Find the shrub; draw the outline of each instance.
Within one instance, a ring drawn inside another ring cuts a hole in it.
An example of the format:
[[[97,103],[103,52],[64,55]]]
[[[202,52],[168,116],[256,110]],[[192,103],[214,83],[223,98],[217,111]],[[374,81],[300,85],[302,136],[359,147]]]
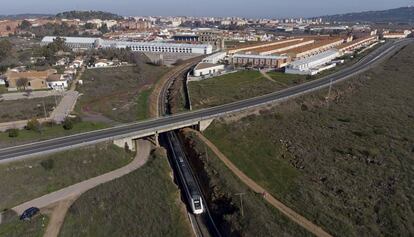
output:
[[[62,124],[64,129],[67,130],[71,130],[73,127],[73,121],[68,117],[66,118],[65,119]]]
[[[54,160],[52,159],[49,159],[41,161],[41,163],[40,163],[43,168],[47,171],[51,170],[52,168],[53,170],[54,164]]]
[[[10,138],[18,137],[19,133],[19,130],[17,129],[9,129],[8,131],[7,129],[8,135]]]
[[[35,118],[31,118],[33,119],[29,120],[25,128],[28,130],[35,131],[40,131],[40,125],[39,121]]]

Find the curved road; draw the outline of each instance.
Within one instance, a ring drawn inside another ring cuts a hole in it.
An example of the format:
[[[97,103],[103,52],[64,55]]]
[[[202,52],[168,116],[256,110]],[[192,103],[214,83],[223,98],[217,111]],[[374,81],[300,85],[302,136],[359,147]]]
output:
[[[203,120],[215,118],[231,113],[274,102],[283,100],[329,86],[330,84],[339,82],[369,69],[376,64],[396,52],[403,47],[413,41],[412,39],[406,39],[393,42],[388,42],[383,45],[350,67],[323,78],[273,93],[224,105],[201,110],[170,116],[163,117],[142,122],[128,124],[111,128],[69,136],[18,146],[0,149],[0,163],[12,160],[21,159],[40,154],[64,150],[83,145],[87,145],[114,139],[114,137],[120,136],[131,133],[135,131],[149,130],[176,123],[184,122],[198,119]]]

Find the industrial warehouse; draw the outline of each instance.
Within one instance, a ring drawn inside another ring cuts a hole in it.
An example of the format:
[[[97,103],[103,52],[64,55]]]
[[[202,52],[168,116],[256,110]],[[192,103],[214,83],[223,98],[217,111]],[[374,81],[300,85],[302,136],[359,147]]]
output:
[[[233,48],[221,53],[209,56],[194,69],[194,76],[206,78],[217,75],[227,70],[224,66],[218,63],[232,65],[229,70],[244,68],[254,68],[270,70],[282,70],[286,73],[291,74],[314,75],[326,70],[330,69],[336,66],[341,60],[331,62],[335,59],[347,54],[351,54],[358,50],[372,47],[378,42],[379,38],[374,31],[367,34],[354,39],[353,36],[342,37],[322,36],[305,36],[295,37],[269,42],[258,42]]]
[[[174,53],[197,54],[212,54],[212,46],[207,44],[177,44],[173,43],[151,42],[140,42],[124,41],[106,40],[99,38],[77,37],[60,37],[65,40],[65,44],[69,47],[75,50],[81,50],[99,48],[129,48],[133,51],[140,52],[168,53]],[[51,43],[58,37],[52,36],[47,36],[42,39],[41,44],[46,45]]]

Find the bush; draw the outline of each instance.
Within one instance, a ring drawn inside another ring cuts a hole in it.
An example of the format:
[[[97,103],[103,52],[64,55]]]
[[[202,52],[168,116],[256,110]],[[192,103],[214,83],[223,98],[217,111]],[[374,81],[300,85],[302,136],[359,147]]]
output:
[[[67,130],[71,130],[73,127],[73,121],[68,117],[66,118],[65,119],[62,124],[64,129]]]
[[[25,128],[28,130],[35,131],[40,131],[40,125],[39,121],[35,118],[33,118],[29,121],[28,122]]]
[[[17,129],[9,129],[8,131],[7,129],[8,135],[10,138],[18,137],[19,133],[19,130]]]
[[[52,168],[53,170],[54,164],[54,160],[52,159],[49,159],[41,161],[40,165],[47,171],[51,170]]]

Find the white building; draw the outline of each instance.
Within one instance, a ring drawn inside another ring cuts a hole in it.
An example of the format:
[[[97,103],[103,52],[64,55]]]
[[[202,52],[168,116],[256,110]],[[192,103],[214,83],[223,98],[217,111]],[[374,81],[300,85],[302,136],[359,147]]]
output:
[[[410,30],[406,30],[402,32],[393,32],[391,33],[387,31],[383,33],[383,38],[386,39],[400,39],[407,38],[412,32]]]
[[[219,63],[219,62],[224,60],[227,55],[227,53],[225,52],[218,52],[220,53],[216,53],[207,57],[202,60],[202,62],[215,64]]]
[[[58,74],[54,74],[50,76],[46,79],[48,88],[55,90],[65,90],[67,87],[68,89],[68,84],[69,78],[64,76],[65,75]]]
[[[65,44],[72,49],[90,49],[95,48],[98,46],[96,41],[100,38],[82,37],[60,37],[65,40]],[[41,45],[46,45],[54,42],[54,40],[58,37],[52,36],[46,36],[41,40]]]
[[[61,37],[64,39],[67,46],[73,49],[79,49],[102,48],[129,48],[133,51],[143,52],[164,53],[176,53],[199,54],[211,54],[213,49],[212,45],[206,44],[177,44],[173,43],[151,42],[137,42],[125,41],[105,40],[98,38],[71,37]],[[47,36],[42,39],[41,45],[46,45],[53,42],[57,38],[53,36]]]
[[[224,71],[224,65],[208,63],[201,62],[195,67],[193,73],[195,77],[206,76],[211,76],[216,75],[223,71]]]
[[[336,64],[332,64],[328,65],[328,63],[332,61],[334,59],[341,56],[339,50],[333,49],[321,53],[307,58],[306,58],[292,62],[291,64],[287,66],[285,72],[289,74],[297,74],[310,75],[314,75],[322,71],[333,67],[337,65]]]

